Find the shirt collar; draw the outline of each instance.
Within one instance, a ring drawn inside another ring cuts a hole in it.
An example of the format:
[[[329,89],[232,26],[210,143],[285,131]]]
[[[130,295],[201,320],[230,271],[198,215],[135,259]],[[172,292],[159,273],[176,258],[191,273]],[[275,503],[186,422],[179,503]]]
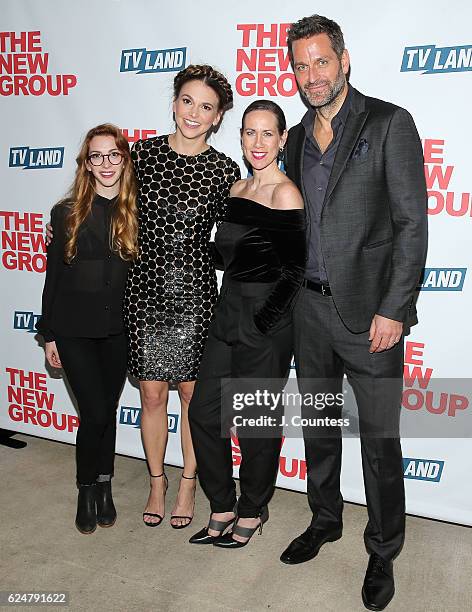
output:
[[[113,198],[109,199],[96,193],[94,198],[93,200],[93,204],[97,204],[103,206],[107,206],[112,204],[116,201],[118,196],[116,196]]]

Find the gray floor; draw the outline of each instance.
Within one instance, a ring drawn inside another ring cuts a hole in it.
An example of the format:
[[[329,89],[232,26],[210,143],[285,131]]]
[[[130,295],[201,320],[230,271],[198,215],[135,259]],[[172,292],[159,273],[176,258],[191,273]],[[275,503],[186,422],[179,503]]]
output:
[[[202,492],[198,492],[196,517],[190,528],[179,531],[170,529],[168,516],[178,486],[179,470],[168,467],[167,519],[159,528],[151,529],[142,525],[141,516],[148,485],[144,461],[124,457],[117,458],[114,494],[119,516],[116,525],[110,529],[99,529],[91,536],[80,535],[74,526],[76,491],[74,484],[74,447],[26,436],[16,436],[28,442],[26,449],[16,450],[0,447],[2,517],[1,524],[0,590],[33,590],[70,591],[69,610],[178,611],[255,610],[341,612],[362,611],[360,592],[367,559],[361,538],[367,511],[362,507],[346,503],[344,536],[339,542],[325,545],[316,560],[297,566],[286,566],[278,561],[279,555],[291,538],[304,529],[308,521],[306,498],[302,494],[278,490],[271,504],[271,517],[261,536],[256,535],[246,548],[234,551],[194,546],[187,543],[188,537],[207,522],[208,507]],[[395,565],[397,593],[388,611],[423,612],[472,610],[471,560],[472,556],[472,529],[413,517],[409,517],[407,523],[407,542]]]

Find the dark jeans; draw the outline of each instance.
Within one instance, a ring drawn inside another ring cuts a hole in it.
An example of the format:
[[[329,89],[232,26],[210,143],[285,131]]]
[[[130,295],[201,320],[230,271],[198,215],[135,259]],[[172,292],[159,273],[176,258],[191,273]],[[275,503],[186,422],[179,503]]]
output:
[[[125,333],[102,338],[56,337],[56,344],[63,368],[78,405],[80,421],[76,439],[77,480],[78,484],[92,484],[99,474],[113,474],[116,433],[116,411],[121,391],[125,380],[127,364],[127,343]]]
[[[369,554],[374,552],[386,559],[392,559],[400,550],[404,539],[405,521],[405,505],[402,455],[399,434],[403,365],[403,339],[391,349],[378,353],[369,354],[368,332],[355,334],[347,329],[340,318],[332,298],[304,288],[300,292],[294,311],[295,359],[300,392],[313,394],[322,390],[317,379],[323,379],[324,389],[334,393],[341,392],[345,372],[355,394],[358,411],[364,484],[369,518],[364,534],[365,543]],[[324,530],[342,526],[343,499],[340,490],[340,481],[342,442],[340,430],[332,430],[328,436],[324,431],[315,432],[307,428],[304,432],[307,469],[307,490],[309,503],[313,513],[312,526]],[[341,412],[331,409],[329,416],[339,419]]]
[[[263,335],[255,328],[253,316],[274,287],[269,283],[243,283],[225,282],[222,288],[214,319],[211,325],[189,410],[189,419],[201,486],[210,502],[212,512],[231,512],[237,500],[233,472],[231,441],[222,429],[222,398],[221,379],[281,379],[288,375],[292,351],[291,316],[287,314],[267,335]],[[238,504],[238,516],[243,517],[256,517],[272,497],[277,472],[281,441],[278,430],[273,438],[264,438],[239,436],[241,462],[239,471],[241,494]]]

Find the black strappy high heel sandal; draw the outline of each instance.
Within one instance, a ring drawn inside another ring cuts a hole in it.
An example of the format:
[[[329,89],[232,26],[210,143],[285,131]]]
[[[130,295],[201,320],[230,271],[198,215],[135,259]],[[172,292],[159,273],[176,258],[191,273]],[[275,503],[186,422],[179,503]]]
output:
[[[238,515],[234,515],[236,516],[227,521],[221,521],[210,518],[208,526],[204,528],[192,536],[189,540],[190,543],[195,544],[212,544],[221,538],[223,533],[229,527],[236,521]],[[220,532],[218,536],[213,536],[208,533],[209,528],[210,529]]]
[[[193,519],[193,513],[192,516],[171,515],[170,520],[175,519],[183,519],[188,521],[187,523],[183,524],[177,525],[170,523],[172,528],[175,529],[182,529],[188,527],[191,523]],[[182,472],[181,478],[185,479],[186,480],[194,480],[196,481],[196,473],[193,477],[189,477],[185,476]],[[194,490],[194,503],[193,507],[195,507],[195,489]],[[195,488],[196,488],[196,483],[195,484]]]
[[[159,526],[162,522],[164,517],[160,514],[148,512],[143,512],[143,521],[146,526],[150,527],[154,527]],[[164,496],[166,492],[168,487],[168,480],[165,472],[158,475],[154,475],[150,474],[150,478],[157,478],[164,477],[165,481],[165,487]],[[146,516],[158,518],[160,520],[157,522],[150,522],[145,520]]]
[[[263,524],[268,520],[269,514],[267,506],[265,506],[259,515],[260,523],[253,528],[239,526],[236,521],[231,531],[215,539],[212,545],[219,547],[229,549],[241,548],[247,545],[256,531],[259,530],[259,534],[262,534]],[[243,537],[248,538],[247,540],[243,542],[233,539],[233,534]]]

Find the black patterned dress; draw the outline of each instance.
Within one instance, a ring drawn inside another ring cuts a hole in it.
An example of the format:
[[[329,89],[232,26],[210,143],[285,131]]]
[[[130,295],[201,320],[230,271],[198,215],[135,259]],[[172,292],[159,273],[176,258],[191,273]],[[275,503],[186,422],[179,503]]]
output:
[[[225,204],[232,184],[240,178],[239,166],[227,156],[211,147],[206,151],[195,156],[180,155],[169,147],[167,135],[136,142],[132,154],[138,181],[139,241],[139,256],[130,269],[125,294],[124,311],[125,323],[129,337],[129,372],[140,380],[153,380],[179,382],[195,380],[198,370],[217,293],[216,274],[211,254],[210,237],[213,226],[223,220]]]

